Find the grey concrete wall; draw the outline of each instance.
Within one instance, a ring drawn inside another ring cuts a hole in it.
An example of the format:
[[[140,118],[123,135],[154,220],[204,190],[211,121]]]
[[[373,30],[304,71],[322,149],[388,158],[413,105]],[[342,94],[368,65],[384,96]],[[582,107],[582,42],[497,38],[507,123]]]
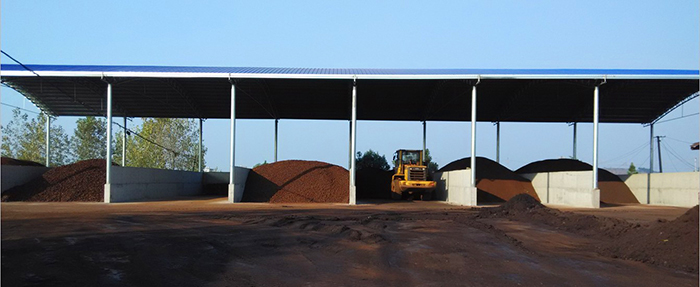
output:
[[[477,189],[470,187],[471,169],[466,169],[464,170],[459,170],[443,172],[436,172],[432,177],[437,181],[436,194],[436,198],[452,204],[468,206],[477,206]]]
[[[229,183],[229,202],[240,202],[243,196],[245,190],[245,186],[248,174],[251,171],[248,168],[236,167],[235,182],[233,185]],[[226,173],[227,177],[229,173]],[[228,177],[227,181],[228,182]]]
[[[682,172],[680,173],[663,173],[641,174],[636,174],[622,178],[641,204],[664,205],[687,207],[691,207],[698,204],[698,200],[700,189],[700,172]]]
[[[24,184],[40,176],[51,168],[39,166],[21,166],[3,165],[0,169],[1,174],[0,179],[1,191],[3,192],[10,188]]]
[[[198,172],[143,168],[113,166],[112,170],[111,185],[105,185],[105,202],[111,203],[118,202],[122,202],[143,201],[165,199],[180,196],[191,196],[200,194],[202,182],[202,174]]]
[[[227,184],[229,180],[229,172],[210,172],[204,173],[185,171],[180,171],[157,169],[113,166],[111,184],[105,186],[105,202],[129,202],[167,199],[182,196],[193,196],[201,194],[203,184]],[[240,186],[244,188],[249,169],[241,167],[236,167],[236,186]]]
[[[581,207],[600,208],[600,190],[592,190],[592,171],[563,171],[561,172],[549,172],[522,174],[523,177],[530,179],[535,190],[542,203],[563,205],[577,207]]]

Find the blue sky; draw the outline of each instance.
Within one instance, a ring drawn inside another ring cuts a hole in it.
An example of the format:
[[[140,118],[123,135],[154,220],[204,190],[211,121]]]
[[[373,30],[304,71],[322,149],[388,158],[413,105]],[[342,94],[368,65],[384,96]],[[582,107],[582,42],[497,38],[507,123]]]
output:
[[[0,13],[0,47],[22,62],[34,64],[77,64],[310,67],[378,68],[604,68],[641,69],[699,69],[700,34],[697,1],[416,1],[27,1],[2,1]],[[321,160],[344,166],[348,163],[348,121],[316,121],[280,120],[280,159]],[[502,123],[501,128],[501,162],[512,170],[535,160],[572,156],[572,128],[566,124],[536,124]],[[600,163],[604,167],[648,166],[649,128],[636,124],[601,124]],[[358,150],[374,149],[389,157],[397,148],[421,148],[422,127],[420,122],[365,122],[358,123]],[[689,151],[689,143],[698,141],[698,115],[658,124],[655,128],[656,135],[665,135],[662,152],[665,171],[690,171],[698,153]],[[273,158],[274,120],[238,120],[237,165],[248,166]],[[470,155],[469,123],[428,122],[428,146],[439,165]],[[225,170],[228,165],[228,120],[207,120],[204,127],[204,140],[209,150],[206,160],[209,166]],[[495,126],[491,123],[479,123],[477,149],[479,155],[495,159]],[[592,125],[579,124],[578,157],[589,163],[592,158]],[[2,102],[37,110],[14,91],[2,87]],[[666,119],[698,113],[700,105],[697,98],[670,115]],[[64,117],[56,122],[72,131],[76,118]],[[2,124],[8,123],[11,109],[2,105]]]

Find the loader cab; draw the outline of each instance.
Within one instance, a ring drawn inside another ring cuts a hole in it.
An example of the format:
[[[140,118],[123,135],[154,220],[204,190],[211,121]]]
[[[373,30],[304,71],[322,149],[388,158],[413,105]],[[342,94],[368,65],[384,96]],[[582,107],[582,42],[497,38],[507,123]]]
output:
[[[404,165],[414,165],[423,166],[423,155],[421,150],[397,150],[393,156],[393,160],[394,168],[397,173],[403,173],[403,169]]]
[[[394,167],[394,175],[392,175],[391,191],[392,199],[397,199],[414,197],[419,197],[423,200],[430,200],[436,186],[436,182],[428,179],[428,172],[423,160],[423,154],[422,150],[397,150],[394,155],[393,159]]]

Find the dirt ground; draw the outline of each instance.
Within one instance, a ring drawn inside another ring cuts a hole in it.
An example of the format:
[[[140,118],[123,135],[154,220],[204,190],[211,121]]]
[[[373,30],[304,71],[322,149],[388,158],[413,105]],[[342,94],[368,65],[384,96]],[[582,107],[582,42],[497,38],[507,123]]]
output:
[[[249,203],[227,204],[223,198],[115,204],[67,202],[61,203],[2,202],[2,286],[355,286],[359,285],[380,286],[647,286],[698,286],[698,274],[601,255],[594,250],[605,239],[579,235],[540,224],[509,218],[477,216],[483,208],[464,208],[437,202],[406,202],[374,201],[353,207],[341,204],[281,204]],[[660,219],[671,220],[687,212],[687,208],[622,205],[593,210],[565,209],[577,213],[616,218],[643,224],[652,223]]]

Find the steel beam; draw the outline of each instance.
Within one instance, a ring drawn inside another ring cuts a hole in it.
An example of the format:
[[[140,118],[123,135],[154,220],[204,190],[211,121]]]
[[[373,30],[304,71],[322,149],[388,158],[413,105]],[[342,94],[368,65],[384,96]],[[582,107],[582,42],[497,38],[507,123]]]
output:
[[[349,205],[356,205],[356,161],[354,157],[356,150],[356,137],[357,105],[357,100],[356,81],[353,79],[352,98],[351,125],[350,138],[350,152],[351,156],[350,163],[350,170]]]
[[[496,162],[499,163],[500,163],[500,122],[496,122]]]
[[[231,95],[230,93],[231,101],[230,126],[230,153],[229,176],[228,200],[232,203],[235,202],[236,197],[237,193],[235,189],[235,126],[236,122],[235,111],[236,93],[235,95],[236,89],[235,85],[232,81],[231,86]]]
[[[203,161],[202,146],[203,126],[203,122],[202,118],[199,118],[199,133],[198,152],[198,172],[203,172]]]
[[[107,129],[106,136],[107,134],[106,141],[106,185],[111,184],[112,148],[111,150],[112,136],[112,87],[111,83],[108,83],[107,90],[107,104],[106,102],[107,108],[107,124],[106,122]]]
[[[422,122],[423,132],[423,151],[422,149],[423,155],[423,162],[425,165],[426,161],[426,125],[426,121],[424,121]]]
[[[573,153],[572,157],[573,159],[577,159],[577,124],[575,121],[573,124]]]
[[[477,106],[477,88],[475,84],[472,88],[471,107],[471,157],[470,159],[471,175],[470,185],[472,188],[476,188],[476,122],[477,116],[476,118],[477,109],[476,104]]]
[[[277,162],[278,160],[278,129],[279,119],[275,119],[275,125],[274,144],[274,162]]]
[[[654,150],[653,146],[654,130],[654,123],[649,124],[650,130],[650,142],[649,140],[650,148],[650,156],[649,171],[647,174],[647,204],[650,204],[650,195],[651,187],[650,189],[651,179],[651,175],[653,172],[653,166]]]
[[[594,131],[593,132],[593,169],[592,186],[594,190],[598,188],[598,148],[599,138],[598,140],[599,132],[599,86],[595,86],[594,90],[593,103],[593,127]]]
[[[127,131],[127,117],[124,117],[123,119],[124,123],[123,128],[122,147],[122,167],[125,167],[126,165],[126,151]]]
[[[51,118],[48,113],[44,113],[44,114],[46,118],[46,126],[45,145],[46,143],[45,152],[45,163],[46,167],[50,167],[50,132]]]

